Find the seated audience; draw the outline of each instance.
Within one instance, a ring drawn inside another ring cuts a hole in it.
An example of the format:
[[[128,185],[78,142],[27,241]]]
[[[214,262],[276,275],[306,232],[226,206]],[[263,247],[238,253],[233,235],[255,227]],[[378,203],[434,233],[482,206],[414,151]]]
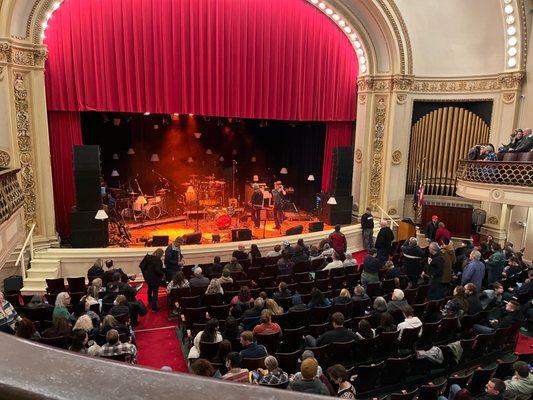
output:
[[[297,293],[292,297],[292,307],[289,308],[288,312],[301,311],[308,309],[307,305],[306,304],[302,302],[301,296]]]
[[[307,261],[309,260],[309,255],[305,252],[303,247],[298,244],[294,247],[294,255],[292,256],[292,260],[294,264]]]
[[[221,260],[220,256],[215,256],[212,264],[208,267],[207,273],[210,277],[211,276],[215,275],[216,276],[222,273],[223,269],[224,269],[222,263],[221,265]]]
[[[96,278],[101,278],[103,277],[105,272],[103,268],[104,264],[102,259],[98,258],[93,265],[89,269],[87,273],[87,278],[90,286],[95,277]]]
[[[255,318],[255,317],[259,318],[264,307],[265,303],[265,301],[260,297],[259,297],[255,299],[253,303],[253,307],[246,310],[242,313],[242,319],[244,320],[248,318]]]
[[[225,269],[229,270],[230,273],[240,273],[244,271],[242,265],[238,263],[238,259],[236,257],[232,257],[229,263],[227,265],[226,263]]]
[[[324,270],[328,270],[340,268],[343,268],[343,262],[339,259],[339,255],[335,250],[332,255],[332,261],[326,265],[323,269]]]
[[[331,305],[331,301],[327,298],[324,295],[318,288],[314,287],[311,291],[311,296],[310,300],[308,304],[308,308],[319,307],[328,307]]]
[[[483,310],[500,307],[503,303],[503,297],[504,289],[502,284],[498,282],[494,282],[491,286],[493,287],[482,291],[479,297]]]
[[[188,359],[195,359],[200,357],[201,351],[200,347],[202,342],[211,343],[218,343],[223,340],[222,335],[218,332],[219,324],[217,318],[212,318],[207,321],[204,330],[197,333],[193,341],[193,346],[189,349]]]
[[[442,310],[442,316],[452,318],[457,317],[459,318],[468,312],[469,303],[467,297],[464,287],[460,286],[455,286],[453,293],[453,297],[447,302]]]
[[[91,319],[93,321],[93,325],[98,326],[100,322],[100,316],[96,313],[90,309],[90,305],[84,301],[80,300],[74,308],[74,312],[70,314],[69,321],[71,324],[75,323],[78,318],[82,315],[88,315]]]
[[[513,364],[514,375],[509,379],[505,381],[504,398],[514,400],[529,400],[533,394],[533,374],[529,370],[527,363],[523,361],[518,361]]]
[[[230,303],[232,307],[231,310],[231,314],[237,318],[239,318],[245,310],[247,310],[252,307],[252,303],[254,303],[254,300],[248,287],[246,286],[242,286],[239,291],[238,295],[234,296]]]
[[[184,273],[180,269],[174,276],[172,280],[168,283],[167,288],[167,293],[171,293],[169,292],[173,289],[183,288],[187,288],[190,287],[189,282],[185,277]]]
[[[468,315],[474,315],[480,312],[483,308],[478,295],[477,289],[473,283],[469,283],[464,287],[466,296],[468,303],[468,307],[467,311]]]
[[[121,275],[119,272],[115,272],[112,277],[111,281],[107,286],[114,284],[118,286],[120,292],[124,294],[127,297],[128,301],[134,301],[137,293],[137,291],[131,286],[126,282],[122,282],[121,279]]]
[[[351,302],[352,302],[352,298],[351,298],[349,290],[345,288],[344,288],[340,290],[339,296],[335,297],[333,301],[334,304],[347,304]]]
[[[0,332],[3,332],[13,334],[15,333],[16,323],[22,319],[17,313],[11,303],[5,300],[4,293],[0,291]],[[68,319],[68,310],[65,315],[62,315]]]
[[[262,345],[254,342],[254,337],[252,331],[245,331],[241,333],[240,340],[243,349],[239,353],[242,358],[259,358],[267,356],[267,352],[266,348]]]
[[[222,376],[222,379],[237,383],[249,383],[250,381],[249,376],[250,370],[241,368],[242,358],[237,352],[232,352],[228,354],[226,361],[226,365],[228,372]]]
[[[524,130],[523,137],[520,142],[516,146],[516,147],[509,149],[509,152],[528,152],[532,150],[533,148],[533,134],[532,129],[529,128]]]
[[[520,304],[514,300],[510,300],[505,307],[505,313],[503,317],[499,319],[489,319],[488,326],[477,324],[474,325],[474,331],[478,333],[491,333],[500,328],[506,328],[512,326],[516,322],[522,322],[524,318],[522,313],[520,309]]]
[[[210,282],[208,278],[203,276],[203,272],[201,268],[200,267],[196,267],[193,271],[193,277],[190,279],[189,283],[191,287],[197,287],[208,286]]]
[[[262,310],[260,318],[260,323],[253,328],[253,335],[264,334],[281,333],[281,327],[276,323],[272,323],[272,312],[266,309]]]
[[[222,376],[219,370],[215,369],[213,365],[208,360],[204,359],[197,359],[193,361],[189,369],[192,374],[205,377],[218,379],[222,379]]]
[[[345,255],[345,259],[343,262],[343,266],[345,267],[357,267],[357,262],[353,257],[351,253],[346,253]],[[354,268],[355,271],[356,268]]]
[[[414,329],[423,325],[420,319],[414,315],[414,311],[410,305],[406,305],[402,311],[405,318],[403,322],[399,323],[397,327],[400,332],[399,339],[401,339],[403,329]]]
[[[392,312],[396,310],[403,310],[404,306],[408,305],[407,299],[406,301],[404,297],[404,292],[400,289],[394,289],[393,293],[392,294],[391,299],[392,300],[387,303],[387,310],[388,312]]]
[[[129,362],[134,363],[136,362],[137,349],[135,345],[127,342],[123,344],[120,340],[118,330],[112,329],[107,333],[106,338],[107,342],[100,349],[97,354],[97,355],[105,357],[115,356],[125,354],[127,354],[130,358]]]
[[[290,254],[291,258],[294,254],[294,248],[292,247],[291,246],[289,241],[287,240],[283,240],[282,245],[282,254],[281,252],[282,256],[284,252]]]
[[[274,299],[277,300],[281,298],[288,298],[292,296],[291,292],[288,288],[286,283],[284,282],[280,282],[278,286],[278,291],[276,291],[273,295]]]
[[[252,244],[250,250],[249,254],[249,258],[252,260],[259,258],[261,258],[261,252],[260,252],[258,247],[256,244]]]
[[[116,298],[119,294],[119,289],[118,285],[114,284],[112,284],[107,287],[106,295],[103,297],[102,302],[104,304],[113,304]]]
[[[282,257],[278,260],[277,264],[278,268],[278,275],[288,275],[292,274],[293,270],[294,263],[291,259],[291,255],[287,252],[283,252]]]
[[[327,243],[325,243],[322,248],[321,255],[323,257],[331,257],[334,251],[334,249]]]
[[[53,319],[53,323],[51,327],[48,328],[42,332],[42,337],[47,338],[63,337],[67,337],[71,336],[72,332],[71,326],[66,318],[62,317],[58,317]]]
[[[395,279],[395,286],[398,287],[399,285],[399,278],[405,276],[405,275],[401,269],[395,267],[393,262],[391,261],[387,261],[384,266],[384,267],[386,271],[385,272],[384,279]]]
[[[370,322],[366,319],[361,319],[358,324],[357,331],[354,336],[358,339],[371,339],[375,337],[375,331],[371,326]]]
[[[308,258],[310,253],[310,248],[304,243],[304,239],[303,238],[299,238],[301,239],[298,239],[297,244],[298,245],[301,247],[304,253]]]
[[[312,350],[304,350],[299,361],[300,365],[305,359],[310,358],[314,358],[314,354]],[[322,367],[321,369],[320,364],[317,369],[317,373],[316,373],[315,377],[319,379],[323,376]],[[303,378],[301,376],[301,372],[299,371],[292,376],[293,381],[294,380]]]
[[[329,396],[329,391],[325,385],[320,379],[316,377],[319,365],[315,358],[306,358],[301,362],[300,369],[301,377],[290,382],[287,389],[290,390],[300,392],[315,394]]]
[[[130,305],[124,295],[118,295],[115,300],[115,305],[109,310],[109,314],[116,318],[120,316],[124,316],[127,315],[131,318],[132,314],[132,310]]]
[[[68,311],[67,307],[70,303],[71,297],[70,299],[70,295],[66,292],[60,292],[57,296],[56,298],[55,305],[53,313],[53,318],[56,318],[62,316],[66,318],[68,320],[70,316],[70,312]]]
[[[128,339],[126,340],[130,340],[130,334],[131,336],[130,328],[124,324],[120,324],[113,315],[108,315],[103,318],[102,323],[100,327],[99,334],[105,336],[112,328],[118,331],[120,336],[121,334]]]
[[[510,294],[511,295],[515,297],[520,296],[524,296],[528,298],[532,298],[533,296],[533,268],[528,269],[528,278],[520,285],[515,287],[511,287],[508,289]]]
[[[248,253],[246,253],[244,245],[240,244],[237,250],[233,251],[232,256],[232,258],[234,258],[237,260],[245,260],[249,258]]]
[[[368,255],[364,258],[363,265],[363,271],[361,277],[361,282],[365,287],[367,283],[375,283],[379,282],[379,269],[383,266],[383,262],[377,256],[377,251],[374,247],[368,251]]]
[[[394,332],[398,329],[394,323],[394,319],[390,313],[386,312],[385,312],[381,314],[380,319],[380,324],[376,329],[375,333],[378,335],[384,332]]]
[[[274,246],[273,250],[269,251],[264,257],[271,258],[277,257],[281,255],[281,244],[280,246],[279,244]]]
[[[219,344],[217,353],[216,354],[212,359],[214,363],[222,364],[220,371],[221,375],[227,372],[227,370],[225,366],[226,358],[227,360],[227,355],[232,352],[232,343],[227,339],[223,339]],[[234,338],[238,337],[240,335],[235,335]]]
[[[225,283],[233,284],[233,278],[231,277],[231,273],[228,269],[224,268],[223,272],[222,270],[222,275],[218,280],[221,285]]]
[[[354,293],[353,300],[356,301],[365,301],[369,299],[369,296],[367,295],[364,287],[358,284],[358,285],[354,287]]]
[[[376,297],[373,303],[372,309],[368,312],[369,315],[380,314],[387,311],[387,303],[386,301],[383,297],[379,296],[377,297]]]
[[[289,380],[288,374],[279,368],[277,359],[272,356],[267,356],[264,361],[266,369],[267,370],[259,369],[261,375],[257,381],[258,384],[267,386],[270,385],[280,385],[288,382]]]
[[[76,322],[73,327],[73,331],[76,330],[83,330],[88,333],[89,339],[94,339],[98,333],[98,329],[94,326],[92,321],[90,317],[87,315],[81,315]]]
[[[305,339],[307,346],[312,347],[322,346],[328,344],[335,342],[346,342],[355,339],[356,337],[352,331],[344,327],[344,318],[343,314],[339,312],[334,312],[331,317],[331,321],[333,329],[326,332],[321,335],[316,339],[310,335],[306,335]]]
[[[206,295],[213,294],[223,294],[224,292],[218,279],[212,278],[207,288],[205,293]]]
[[[310,247],[309,254],[309,260],[312,261],[316,259],[322,258],[324,257],[318,247],[319,246],[313,245]]]
[[[502,273],[503,277],[510,277],[516,274],[521,272],[522,268],[520,265],[520,261],[517,256],[512,256],[509,260],[507,265],[504,269]]]
[[[356,394],[355,389],[351,383],[350,378],[347,371],[343,365],[336,364],[328,368],[327,372],[330,377],[331,381],[336,384],[338,388],[337,397],[347,399],[356,399]]]
[[[39,341],[41,338],[40,334],[37,331],[33,322],[27,318],[23,318],[16,322],[15,336],[20,337],[18,338],[26,339],[34,341]]]
[[[284,313],[284,311],[282,307],[278,305],[276,301],[273,299],[267,298],[265,301],[265,309],[269,310],[273,315],[280,315]]]
[[[88,335],[86,331],[81,329],[72,331],[71,343],[68,350],[79,353],[86,354],[88,353],[88,346],[89,340]]]

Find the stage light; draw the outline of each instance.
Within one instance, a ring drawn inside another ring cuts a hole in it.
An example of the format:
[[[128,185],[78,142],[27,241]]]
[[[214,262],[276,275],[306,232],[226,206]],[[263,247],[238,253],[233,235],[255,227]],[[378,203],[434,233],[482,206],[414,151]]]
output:
[[[333,20],[338,21],[340,18],[338,14],[333,14],[332,17]]]
[[[346,24],[344,20],[339,20],[338,24],[340,25],[338,26],[344,27]]]
[[[102,209],[101,209],[99,210],[98,210],[94,218],[98,220],[104,220],[108,218],[108,216],[106,212]]]
[[[134,149],[130,147],[127,152],[128,155],[135,155],[135,153]]]
[[[237,149],[233,149],[232,151],[232,155],[237,155],[238,154]]]
[[[152,162],[156,162],[160,161],[159,157],[157,153],[153,153],[151,156],[150,161]]]
[[[202,135],[202,133],[200,132],[194,132],[193,136],[194,135],[196,139],[200,139]]]
[[[344,31],[349,34],[350,32],[351,34],[351,28],[347,26],[345,28],[344,26]]]
[[[332,205],[337,205],[337,204],[336,200],[334,196],[332,196],[328,199],[327,204]]]
[[[323,10],[327,7],[326,6],[325,4],[321,2],[321,3],[318,4],[319,8]]]
[[[259,180],[259,176],[257,175],[253,175],[253,182],[258,182]]]
[[[326,8],[325,12],[327,15],[331,15],[333,14],[333,10],[329,9],[331,8]]]
[[[315,179],[314,175],[310,174],[307,179],[309,181],[315,181]]]
[[[517,54],[517,50],[516,47],[510,47],[508,51],[509,56],[515,56]]]
[[[365,63],[366,65],[366,58],[364,57],[360,57],[359,60],[360,63],[364,65]]]
[[[254,163],[257,161],[255,156],[252,156],[251,158],[251,162]]]
[[[512,6],[513,5],[506,5],[504,8],[504,12],[509,15],[510,14],[512,14],[514,10]]]
[[[188,157],[187,162],[189,163],[193,163],[194,161],[192,157]]]
[[[111,174],[111,177],[116,177],[120,176],[117,170],[113,170]]]
[[[507,24],[511,25],[512,24],[515,22],[515,17],[512,15],[510,15],[506,17],[506,20]]]
[[[112,157],[112,159],[117,160],[119,159],[119,157],[117,153],[114,153]]]
[[[285,175],[288,174],[288,171],[286,167],[282,167],[280,171],[280,175],[281,174]]]
[[[223,156],[220,156],[219,161],[222,162],[225,160]]]
[[[508,39],[508,45],[511,46],[515,46],[517,43],[517,38],[514,36],[513,36]]]
[[[150,115],[150,112],[145,112],[144,115],[146,116]]]
[[[113,121],[114,126],[119,126],[121,122],[121,119],[119,118],[114,118]]]
[[[205,153],[208,155],[209,155],[213,154],[211,149],[207,149]]]
[[[158,124],[154,124],[153,127],[155,130],[159,129],[159,125]]]

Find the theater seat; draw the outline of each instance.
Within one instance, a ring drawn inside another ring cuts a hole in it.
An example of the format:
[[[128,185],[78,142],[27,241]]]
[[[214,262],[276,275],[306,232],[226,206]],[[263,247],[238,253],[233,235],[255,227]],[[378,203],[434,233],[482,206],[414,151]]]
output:
[[[503,157],[503,161],[516,161],[517,159],[518,154],[513,152],[509,153],[505,153]]]
[[[530,152],[525,152],[517,153],[517,161],[526,162],[533,162],[533,151],[528,151]]]

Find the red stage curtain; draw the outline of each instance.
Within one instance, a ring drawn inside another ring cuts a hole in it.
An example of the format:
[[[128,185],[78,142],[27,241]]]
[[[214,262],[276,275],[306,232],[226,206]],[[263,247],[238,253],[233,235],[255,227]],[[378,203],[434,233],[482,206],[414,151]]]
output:
[[[51,161],[56,223],[56,228],[62,238],[70,234],[70,213],[71,207],[75,205],[75,191],[73,171],[72,151],[73,145],[82,144],[82,137],[79,112],[68,112],[48,111],[48,118],[51,155]]]
[[[332,163],[333,150],[335,147],[352,146],[352,142],[354,133],[354,124],[351,122],[328,122],[326,128],[326,135],[324,151],[324,156],[322,174],[322,191],[331,193],[331,183],[332,169],[333,161]]]
[[[83,0],[66,0],[50,19],[45,41],[49,51],[46,69],[46,91],[49,110],[74,111],[105,111],[175,113],[192,113],[200,115],[289,120],[353,121],[355,117],[356,89],[358,65],[355,53],[349,41],[335,23],[310,4],[303,0]]]

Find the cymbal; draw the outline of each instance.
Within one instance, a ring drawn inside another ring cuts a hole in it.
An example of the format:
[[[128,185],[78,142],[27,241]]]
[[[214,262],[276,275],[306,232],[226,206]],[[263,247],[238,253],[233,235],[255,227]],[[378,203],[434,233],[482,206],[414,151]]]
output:
[[[184,186],[189,186],[193,185],[189,182],[185,182],[180,185]]]
[[[140,194],[137,192],[135,192],[131,191],[133,192],[128,192],[128,195],[133,195],[131,196],[136,195]]]
[[[218,180],[214,182],[217,184],[222,185],[226,183],[225,180]]]

